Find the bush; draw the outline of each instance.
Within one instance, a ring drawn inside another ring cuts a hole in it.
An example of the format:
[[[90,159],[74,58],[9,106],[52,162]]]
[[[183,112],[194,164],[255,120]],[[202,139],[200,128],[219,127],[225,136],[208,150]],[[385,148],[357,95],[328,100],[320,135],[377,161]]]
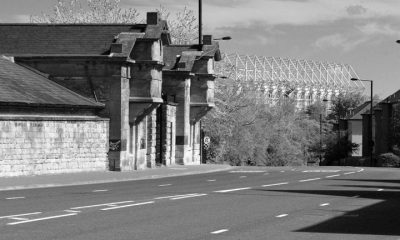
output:
[[[400,167],[400,157],[392,153],[386,153],[379,155],[377,158],[377,166],[380,167]]]

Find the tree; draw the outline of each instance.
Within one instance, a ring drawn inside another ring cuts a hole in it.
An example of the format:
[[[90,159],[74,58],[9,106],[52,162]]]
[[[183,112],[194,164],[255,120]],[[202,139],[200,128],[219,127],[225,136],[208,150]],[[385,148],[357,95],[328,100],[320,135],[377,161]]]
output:
[[[120,6],[120,0],[58,0],[55,5],[51,14],[47,14],[43,13],[38,16],[31,16],[30,21],[34,23],[141,23],[145,21],[140,17],[141,15],[136,9],[132,8],[122,9]],[[177,12],[173,18],[165,6],[160,6],[157,10],[168,23],[173,44],[192,44],[197,38],[198,27],[197,18],[193,10],[188,9],[185,5],[182,11]]]
[[[139,21],[139,14],[137,10],[133,8],[123,9],[120,8],[120,0],[88,0],[84,1],[74,0],[57,0],[57,2],[53,9],[52,14],[48,14],[42,13],[42,15],[36,16],[31,16],[31,22],[36,23],[134,23]]]

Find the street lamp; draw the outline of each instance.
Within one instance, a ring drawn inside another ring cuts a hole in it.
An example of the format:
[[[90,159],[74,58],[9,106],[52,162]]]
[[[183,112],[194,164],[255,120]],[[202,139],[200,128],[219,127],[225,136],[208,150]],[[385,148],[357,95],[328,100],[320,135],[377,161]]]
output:
[[[372,153],[373,151],[373,135],[372,137],[373,131],[373,120],[372,116],[373,112],[373,80],[367,80],[355,78],[352,78],[349,80],[354,81],[363,81],[370,82],[370,120],[370,139],[369,143],[370,155],[370,162],[371,166],[374,166]],[[400,39],[396,42],[400,43]]]

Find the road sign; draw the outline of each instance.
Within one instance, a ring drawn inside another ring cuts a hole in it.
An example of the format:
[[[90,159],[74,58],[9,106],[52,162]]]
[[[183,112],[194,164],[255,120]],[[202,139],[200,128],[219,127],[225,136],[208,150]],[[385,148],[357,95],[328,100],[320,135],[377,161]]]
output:
[[[204,144],[210,144],[211,141],[210,138],[211,137],[205,136],[203,142],[204,140]]]

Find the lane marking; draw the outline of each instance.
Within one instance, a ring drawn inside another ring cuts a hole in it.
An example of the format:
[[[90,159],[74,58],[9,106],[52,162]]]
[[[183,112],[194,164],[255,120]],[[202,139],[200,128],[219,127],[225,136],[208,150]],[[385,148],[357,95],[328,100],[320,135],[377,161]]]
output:
[[[73,210],[67,209],[69,210],[63,210],[66,212],[76,213],[80,213],[82,211],[77,210]]]
[[[322,178],[311,178],[313,179],[309,179],[299,180],[299,182],[305,182],[319,180]]]
[[[215,179],[211,179],[207,180],[209,182],[213,182],[217,180]]]
[[[282,215],[278,215],[275,217],[280,218],[288,216],[288,214],[280,214]]]
[[[91,191],[93,192],[106,192],[109,190],[105,189],[100,189],[96,190]]]
[[[281,171],[279,172],[284,173],[286,171]]]
[[[26,220],[17,222],[7,223],[7,225],[14,225],[26,223],[40,221],[51,219],[60,218],[70,216],[76,215],[79,213],[71,213],[67,214],[59,215],[52,216],[41,218]]]
[[[9,218],[9,219],[22,221],[29,220],[28,218],[23,218],[15,217],[11,217],[13,218]]]
[[[197,197],[204,196],[208,194],[198,194],[196,195],[185,196],[172,198],[169,200],[176,200],[188,198]]]
[[[121,202],[116,202],[108,203],[100,204],[92,205],[82,206],[70,208],[71,209],[80,209],[89,208],[103,206],[109,206],[118,204],[131,203],[135,201],[123,201]]]
[[[289,183],[290,182],[284,182],[280,183],[276,183],[272,184],[262,185],[262,187],[276,186],[281,185],[285,185]]]
[[[361,172],[365,170],[362,168],[358,171],[356,172]]]
[[[340,176],[340,174],[338,174],[334,175],[326,176],[326,178],[331,178]]]
[[[262,173],[267,171],[259,170],[233,170],[235,171],[230,171],[230,173]]]
[[[246,178],[248,176],[240,176],[240,178]]]
[[[218,234],[229,231],[229,229],[222,229],[215,231],[209,233],[214,234]]]
[[[345,175],[354,174],[356,172],[347,172],[345,173],[343,174]]]
[[[33,212],[31,213],[19,214],[15,215],[1,216],[0,215],[0,219],[14,217],[26,216],[31,215],[41,214],[43,212]]]
[[[361,196],[359,195],[356,195],[352,196],[352,198],[357,198]]]
[[[168,169],[179,170],[186,170],[188,168],[170,168]]]
[[[162,184],[157,186],[160,186],[158,187],[170,186],[173,184]]]
[[[331,204],[329,203],[324,203],[322,204],[318,205],[320,206],[327,206]]]
[[[20,199],[24,199],[26,197],[22,196],[18,196],[20,197],[11,197],[5,198],[8,200]]]
[[[148,202],[144,202],[132,204],[124,205],[120,206],[116,206],[107,208],[101,209],[100,210],[104,211],[117,209],[122,208],[130,207],[135,206],[145,205],[154,203],[154,201],[150,201]]]
[[[379,189],[376,191],[383,191],[385,189]]]
[[[330,172],[335,173],[335,172],[339,172],[341,170],[306,170],[301,172],[305,173],[312,172],[318,172],[316,173],[322,172],[322,173],[326,172],[326,173]]]
[[[229,189],[223,190],[219,190],[213,192],[219,193],[234,192],[234,191],[247,190],[251,189],[251,187],[245,187],[243,188]]]
[[[162,199],[172,198],[186,196],[198,195],[200,193],[191,193],[193,194],[189,194],[175,195],[165,196],[153,198],[153,199],[157,200]]]

